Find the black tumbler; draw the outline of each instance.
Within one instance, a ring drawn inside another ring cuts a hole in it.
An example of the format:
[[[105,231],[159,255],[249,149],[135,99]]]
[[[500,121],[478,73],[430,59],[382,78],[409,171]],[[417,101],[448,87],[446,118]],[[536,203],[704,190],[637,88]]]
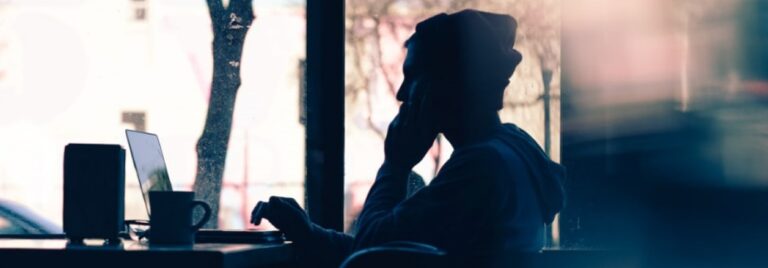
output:
[[[190,245],[194,243],[195,233],[208,221],[211,211],[209,205],[202,201],[194,200],[194,192],[180,191],[151,191],[149,194],[150,212],[150,235],[149,233],[150,244],[163,245]],[[193,209],[199,205],[205,210],[203,217],[195,224],[192,223]]]

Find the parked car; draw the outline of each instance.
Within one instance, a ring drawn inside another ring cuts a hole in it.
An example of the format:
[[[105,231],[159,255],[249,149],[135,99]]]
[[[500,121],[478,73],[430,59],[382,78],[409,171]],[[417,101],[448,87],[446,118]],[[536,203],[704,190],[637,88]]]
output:
[[[35,213],[29,209],[19,204],[6,200],[0,200],[0,236],[5,235],[41,235],[62,234],[63,232],[62,228],[56,224]]]

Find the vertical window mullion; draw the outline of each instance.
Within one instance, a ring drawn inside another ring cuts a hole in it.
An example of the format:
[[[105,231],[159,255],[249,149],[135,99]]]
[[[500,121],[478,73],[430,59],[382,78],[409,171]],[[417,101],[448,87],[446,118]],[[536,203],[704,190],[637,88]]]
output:
[[[327,228],[343,231],[344,177],[344,39],[344,0],[307,0],[307,57],[306,76],[307,82],[306,168],[306,208],[313,221]]]

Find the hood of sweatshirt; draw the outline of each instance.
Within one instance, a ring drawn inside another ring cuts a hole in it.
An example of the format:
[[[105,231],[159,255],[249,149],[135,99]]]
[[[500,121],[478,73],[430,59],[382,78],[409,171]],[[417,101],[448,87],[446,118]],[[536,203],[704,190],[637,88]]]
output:
[[[498,138],[508,145],[519,154],[527,167],[538,198],[544,222],[548,224],[552,222],[555,216],[565,206],[565,196],[563,184],[566,175],[565,168],[561,165],[552,161],[531,136],[514,124],[504,124],[502,128],[503,130],[499,132]]]

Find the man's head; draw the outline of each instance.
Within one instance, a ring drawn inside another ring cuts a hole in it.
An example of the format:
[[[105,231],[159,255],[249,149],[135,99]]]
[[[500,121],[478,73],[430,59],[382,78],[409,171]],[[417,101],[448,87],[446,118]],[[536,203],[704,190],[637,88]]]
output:
[[[515,19],[510,16],[470,10],[465,10],[454,14],[439,14],[418,24],[415,32],[405,44],[408,52],[403,69],[405,79],[396,97],[404,104],[412,106],[409,110],[417,110],[423,113],[431,113],[436,122],[435,128],[440,132],[452,127],[458,122],[480,116],[493,115],[502,107],[503,92],[509,82],[509,78],[523,57],[513,48],[517,25]]]

